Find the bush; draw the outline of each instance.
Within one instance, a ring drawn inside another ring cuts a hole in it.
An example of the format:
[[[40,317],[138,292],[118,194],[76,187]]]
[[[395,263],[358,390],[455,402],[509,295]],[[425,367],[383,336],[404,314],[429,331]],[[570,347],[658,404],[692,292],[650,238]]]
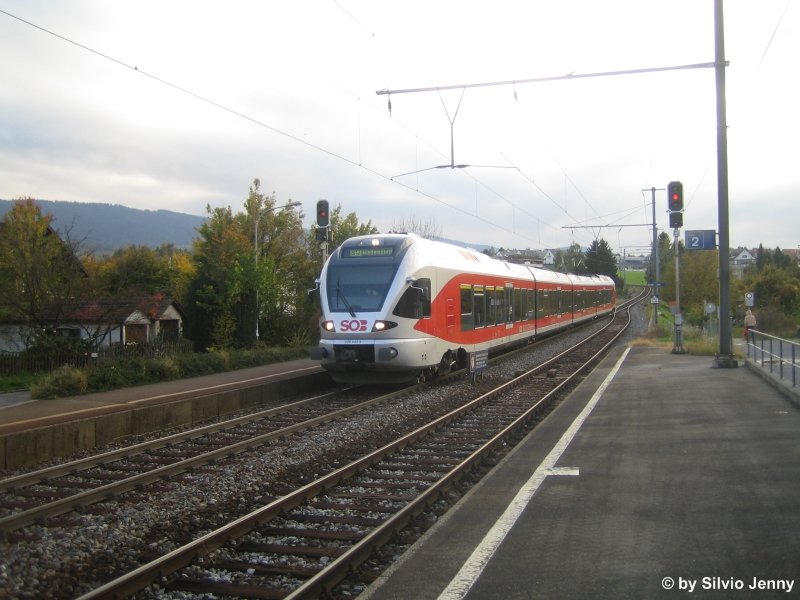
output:
[[[798,328],[796,321],[777,308],[770,306],[766,306],[757,311],[758,324],[756,329],[779,337],[788,338],[795,336]]]
[[[73,367],[65,366],[57,369],[52,373],[33,385],[31,389],[31,397],[37,399],[53,399],[59,397],[78,395],[88,392],[88,387],[86,374],[82,371]]]
[[[308,349],[304,347],[286,348],[261,347],[256,349],[223,351],[203,354],[184,354],[163,358],[153,358],[131,357],[120,360],[99,360],[82,369],[71,367],[62,367],[30,387],[33,398],[54,398],[92,392],[106,391],[111,389],[203,375],[308,357]]]

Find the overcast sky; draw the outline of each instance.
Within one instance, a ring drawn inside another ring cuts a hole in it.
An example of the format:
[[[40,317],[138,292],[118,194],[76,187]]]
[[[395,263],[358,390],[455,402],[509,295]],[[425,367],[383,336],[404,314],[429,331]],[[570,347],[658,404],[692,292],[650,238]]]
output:
[[[300,0],[294,1],[0,0],[0,197],[99,202],[204,215],[207,205],[240,209],[254,178],[281,203],[301,201],[309,226],[321,197],[385,231],[399,219],[435,222],[443,236],[468,243],[520,248],[554,248],[604,237],[617,252],[640,253],[652,240],[651,188],[682,180],[686,198],[685,229],[718,229],[715,69],[703,68],[581,79],[575,75],[714,62],[714,0],[498,0],[478,2],[459,0]],[[800,6],[791,0],[726,1],[725,22],[731,246],[800,247],[798,139]],[[572,73],[574,79],[509,85],[390,95],[375,92],[562,76]],[[669,230],[665,190],[655,192],[658,230]],[[430,168],[452,163],[470,168]]]

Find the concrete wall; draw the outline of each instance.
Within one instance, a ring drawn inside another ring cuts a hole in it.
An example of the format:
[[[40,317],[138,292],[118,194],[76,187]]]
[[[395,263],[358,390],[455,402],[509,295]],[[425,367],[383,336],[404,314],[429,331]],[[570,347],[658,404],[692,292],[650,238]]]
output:
[[[273,382],[267,384],[146,406],[138,405],[109,414],[42,427],[27,431],[0,435],[0,468],[13,469],[36,464],[102,446],[134,436],[153,432],[177,426],[194,425],[244,409],[254,408],[271,401],[329,387],[331,383],[328,373],[318,373],[310,376]]]

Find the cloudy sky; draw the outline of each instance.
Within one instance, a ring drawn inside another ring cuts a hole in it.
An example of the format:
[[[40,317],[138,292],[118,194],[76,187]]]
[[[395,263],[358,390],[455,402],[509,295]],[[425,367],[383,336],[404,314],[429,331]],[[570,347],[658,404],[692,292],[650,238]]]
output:
[[[616,251],[641,252],[651,241],[651,187],[655,192],[658,229],[667,229],[666,183],[682,180],[686,198],[685,229],[718,229],[715,70],[703,68],[586,78],[577,75],[711,63],[714,59],[714,0],[405,0],[190,1],[0,0],[0,197],[99,202],[204,215],[207,205],[240,208],[254,177],[281,202],[301,201],[310,225],[317,200],[323,198],[385,231],[401,219],[435,223],[445,238],[501,247],[554,248],[604,237]],[[800,6],[791,0],[726,1],[725,22],[731,246],[800,247],[798,141]],[[517,84],[412,93],[401,90],[505,81]],[[570,75],[572,79],[527,83],[521,80]]]

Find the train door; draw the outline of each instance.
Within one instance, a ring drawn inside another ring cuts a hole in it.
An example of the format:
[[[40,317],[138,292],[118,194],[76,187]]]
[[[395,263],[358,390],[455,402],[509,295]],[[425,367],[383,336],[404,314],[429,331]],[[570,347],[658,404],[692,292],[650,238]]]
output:
[[[513,283],[506,283],[504,291],[504,300],[503,309],[505,314],[504,317],[506,329],[509,329],[513,328],[514,314],[513,315],[514,307],[513,299],[514,291]]]
[[[448,336],[452,333],[456,323],[455,302],[455,298],[446,298],[446,324]]]

